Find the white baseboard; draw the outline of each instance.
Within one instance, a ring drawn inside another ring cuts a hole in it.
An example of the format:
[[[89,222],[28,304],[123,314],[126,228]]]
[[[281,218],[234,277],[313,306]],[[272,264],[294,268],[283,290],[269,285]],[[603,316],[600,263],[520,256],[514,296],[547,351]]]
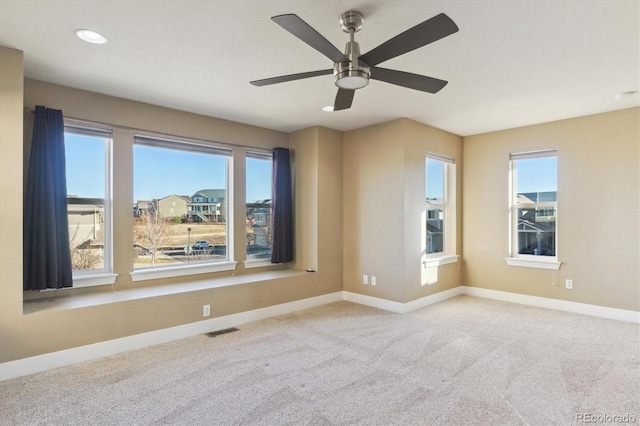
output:
[[[462,287],[456,287],[454,288],[437,293],[427,296],[405,303],[405,312],[411,312],[424,307],[438,303],[459,295],[464,293]]]
[[[438,303],[462,294],[520,304],[581,314],[627,322],[640,323],[640,312],[575,302],[508,292],[477,287],[460,286],[405,303],[395,302],[388,300],[356,293],[344,291],[344,300],[398,313],[406,313]]]
[[[0,363],[0,381],[6,380],[73,364],[150,346],[209,332],[233,327],[246,323],[338,301],[343,301],[343,291],[314,297],[216,318],[116,339],[12,361]]]
[[[504,301],[569,312],[583,314],[598,317],[636,323],[640,323],[640,312],[581,303],[514,293],[475,287],[462,286],[462,294],[479,297]]]
[[[380,298],[344,291],[344,300],[398,313],[407,313],[448,299],[463,294],[478,297],[528,305],[604,318],[636,323],[640,323],[640,312],[554,299],[475,287],[463,286],[454,288],[405,303],[391,301]]]
[[[407,313],[423,307],[438,303],[461,294],[463,291],[461,287],[457,287],[444,291],[405,303],[397,302],[371,296],[345,291],[344,292],[344,300],[385,310],[397,313]]]
[[[388,311],[398,313],[405,313],[404,303],[392,301],[385,299],[351,292],[347,291],[343,291],[343,300]]]
[[[0,364],[0,381],[6,380],[73,364],[197,335],[240,325],[246,323],[317,306],[344,300],[397,313],[407,313],[426,306],[438,303],[461,294],[570,312],[636,323],[640,323],[640,312],[619,309],[487,289],[467,286],[461,286],[431,295],[406,303],[402,303],[346,291],[342,291],[230,315],[107,341],[7,362]]]

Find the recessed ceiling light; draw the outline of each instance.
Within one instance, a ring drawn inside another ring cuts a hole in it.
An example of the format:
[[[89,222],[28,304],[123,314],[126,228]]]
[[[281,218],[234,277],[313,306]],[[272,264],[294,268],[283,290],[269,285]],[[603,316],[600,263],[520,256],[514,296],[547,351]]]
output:
[[[94,44],[104,44],[108,41],[106,37],[94,31],[86,29],[79,29],[75,30],[75,34],[84,41]]]
[[[321,109],[326,112],[330,112],[334,111],[334,106],[326,106]]]
[[[626,92],[622,92],[615,95],[614,99],[617,100],[624,100],[629,99],[638,93],[637,91],[628,91]]]

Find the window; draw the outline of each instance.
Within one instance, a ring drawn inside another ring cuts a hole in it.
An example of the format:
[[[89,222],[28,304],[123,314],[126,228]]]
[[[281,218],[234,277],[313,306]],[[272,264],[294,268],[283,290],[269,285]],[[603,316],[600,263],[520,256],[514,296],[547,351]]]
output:
[[[112,142],[111,131],[97,128],[82,127],[66,124],[65,129],[65,151],[69,236],[74,283],[74,287],[115,282],[115,275],[110,279],[107,275],[111,274],[113,269],[112,259],[111,190],[111,148]],[[100,275],[107,280],[95,279]]]
[[[272,192],[272,169],[273,165],[272,154],[251,152],[247,152],[246,163],[246,253],[247,260],[270,259],[272,243],[271,234],[271,228],[272,206],[271,202]]]
[[[556,231],[557,209],[557,151],[552,149],[541,151],[510,154],[511,180],[511,206],[510,210],[511,246],[510,253],[512,258],[516,258],[526,261],[543,261],[557,263],[557,238]],[[536,266],[534,262],[529,265],[510,262],[519,266]],[[557,270],[558,264],[552,266]]]
[[[232,154],[229,148],[213,146],[201,143],[134,136],[134,245],[133,256],[134,270],[190,266],[223,262],[229,260],[228,239],[229,222],[232,217],[228,201],[228,160]]]
[[[453,246],[453,243],[447,234],[450,232],[449,221],[453,224],[448,207],[449,191],[448,179],[450,179],[454,165],[454,159],[431,153],[427,153],[425,167],[426,171],[425,176],[426,199],[425,230],[425,254],[447,253],[449,245]]]

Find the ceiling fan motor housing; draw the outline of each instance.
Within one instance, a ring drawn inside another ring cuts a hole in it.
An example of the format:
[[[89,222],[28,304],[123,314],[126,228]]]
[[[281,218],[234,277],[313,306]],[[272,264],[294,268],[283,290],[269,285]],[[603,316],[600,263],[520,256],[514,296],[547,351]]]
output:
[[[343,31],[349,34],[352,28],[354,32],[358,32],[362,27],[364,20],[363,14],[357,11],[349,11],[342,14],[340,18],[340,24]]]
[[[350,11],[342,14],[340,21],[341,26],[344,31],[350,34],[350,41],[346,44],[345,51],[345,55],[349,58],[350,62],[336,62],[334,68],[334,75],[336,79],[335,85],[343,89],[355,90],[367,86],[369,82],[370,72],[370,67],[365,63],[359,60],[360,54],[359,44],[354,41],[354,33],[361,29],[364,19],[362,13],[355,11]]]

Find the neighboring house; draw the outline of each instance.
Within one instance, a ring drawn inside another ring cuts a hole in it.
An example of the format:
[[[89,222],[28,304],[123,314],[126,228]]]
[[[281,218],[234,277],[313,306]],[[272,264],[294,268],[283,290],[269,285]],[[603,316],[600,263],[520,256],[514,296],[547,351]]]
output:
[[[76,196],[70,195],[67,199],[68,223],[70,244],[72,248],[82,245],[88,242],[91,245],[102,245],[103,234],[102,229],[104,218],[104,210],[103,205],[98,203],[100,200],[84,198],[80,198]]]
[[[444,215],[442,199],[426,199],[427,208],[426,213],[426,231],[427,235],[426,248],[426,253],[438,253],[444,251],[444,236],[443,232],[444,228]]]
[[[519,254],[526,254],[552,256],[555,255],[555,244],[556,222],[555,209],[548,207],[535,207],[537,208],[524,209],[519,213],[517,226]],[[526,193],[518,194],[518,203],[532,203],[557,202],[557,191],[547,191],[549,192]]]
[[[153,208],[159,211],[160,215],[168,219],[176,217],[186,217],[187,213],[187,204],[189,203],[190,197],[173,194],[162,198],[153,200]]]
[[[271,247],[271,239],[270,234],[272,210],[271,198],[264,200],[258,200],[253,203],[247,203],[247,214],[246,218],[248,227],[251,228],[253,236],[251,245],[267,247]]]
[[[197,192],[190,197],[190,201],[187,204],[187,217],[189,221],[196,222],[226,222],[226,189],[204,189]]]
[[[153,202],[154,201],[146,200],[138,200],[135,204],[133,209],[134,217],[140,217],[146,213],[149,209]]]

